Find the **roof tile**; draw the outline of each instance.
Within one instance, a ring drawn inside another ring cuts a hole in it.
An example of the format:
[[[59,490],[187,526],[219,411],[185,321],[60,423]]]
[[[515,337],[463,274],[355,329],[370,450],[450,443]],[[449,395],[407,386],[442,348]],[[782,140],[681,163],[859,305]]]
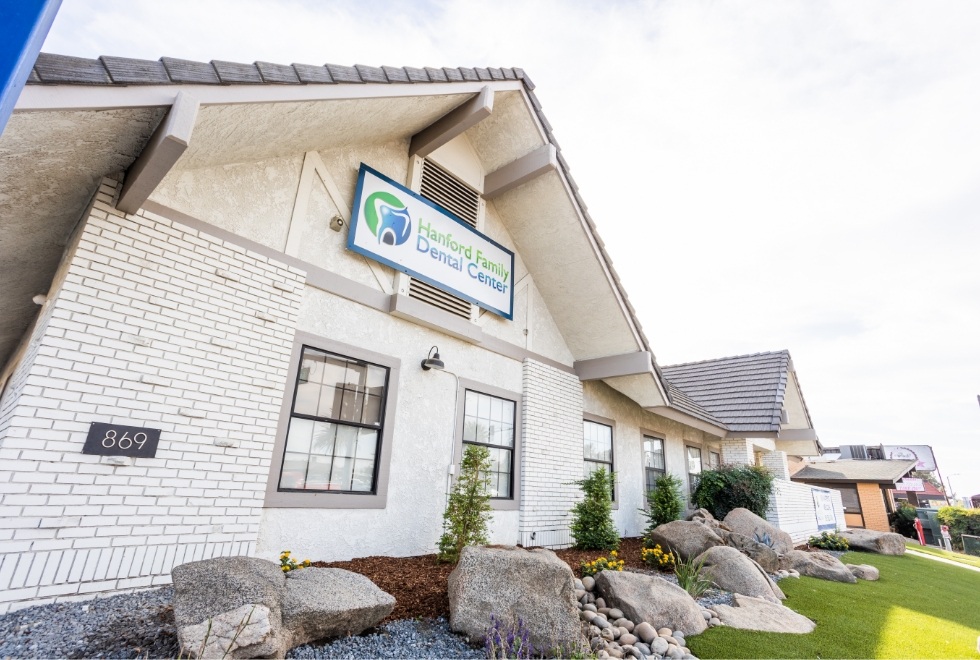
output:
[[[425,71],[426,71],[429,77],[432,82],[448,82],[449,80],[445,72],[441,68],[425,67]]]
[[[459,67],[459,70],[464,80],[467,81],[478,82],[480,79],[474,69],[465,67]]]
[[[477,75],[481,81],[490,81],[493,79],[488,70],[489,69],[483,68],[478,67],[474,69]]]
[[[254,63],[264,82],[269,83],[292,84],[298,84],[301,82],[296,72],[292,66],[258,61]]]
[[[362,81],[369,83],[388,83],[389,81],[382,68],[358,64],[354,66],[358,72]]]
[[[171,80],[176,83],[220,84],[220,80],[211,63],[200,62],[167,57],[162,57],[161,59]]]
[[[262,77],[254,64],[249,64],[216,60],[212,60],[211,64],[214,68],[223,84],[258,84],[263,82]]]
[[[406,73],[412,82],[430,82],[429,77],[424,69],[413,67],[404,67]]]
[[[456,68],[444,67],[443,71],[450,82],[462,82],[464,79],[460,71]]]
[[[336,82],[326,67],[313,65],[294,63],[292,66],[301,82],[305,84],[332,84]]]
[[[109,56],[101,56],[100,60],[114,83],[123,84],[170,84],[171,80],[163,63],[158,60],[146,60]]]
[[[42,82],[47,83],[111,84],[112,81],[101,61],[77,57],[41,53],[35,64],[34,69]]]
[[[382,69],[388,80],[392,83],[408,83],[412,82],[405,69],[399,67],[385,66],[381,66]]]
[[[347,66],[332,64],[325,65],[333,80],[339,83],[361,83],[365,82],[361,78],[356,68]]]

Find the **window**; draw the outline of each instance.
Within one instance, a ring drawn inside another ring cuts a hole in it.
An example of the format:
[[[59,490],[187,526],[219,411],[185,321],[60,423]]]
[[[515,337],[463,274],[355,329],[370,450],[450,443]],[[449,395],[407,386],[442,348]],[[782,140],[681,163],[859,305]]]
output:
[[[288,492],[324,492],[354,494],[373,494],[377,492],[379,458],[390,369],[386,367],[303,345],[296,377],[295,388],[278,483],[278,490]]]
[[[613,465],[612,426],[584,419],[584,476],[588,476],[598,469],[605,469],[610,475],[614,474]],[[612,498],[615,499],[615,484],[612,488]]]
[[[708,469],[717,470],[720,466],[720,454],[717,452],[709,452],[708,459]]]
[[[465,393],[463,434],[462,438],[463,444],[483,446],[489,448],[491,461],[490,488],[492,498],[513,499],[513,471],[516,419],[516,405],[514,401],[467,389]]]
[[[861,514],[862,510],[857,488],[856,486],[829,486],[841,492],[842,503],[845,513],[852,513]]]
[[[647,492],[654,490],[658,478],[665,474],[664,440],[660,438],[649,436],[644,436],[643,447],[644,463],[645,483]]]
[[[687,451],[688,477],[690,494],[693,495],[698,483],[699,476],[702,471],[702,454],[700,448],[687,446]]]

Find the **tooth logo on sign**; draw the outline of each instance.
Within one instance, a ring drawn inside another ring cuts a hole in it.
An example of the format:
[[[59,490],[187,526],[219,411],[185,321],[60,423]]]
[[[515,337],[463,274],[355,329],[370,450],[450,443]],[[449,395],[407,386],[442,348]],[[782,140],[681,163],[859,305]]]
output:
[[[385,192],[376,192],[368,196],[364,206],[365,222],[371,233],[377,237],[379,243],[396,246],[405,243],[410,236],[412,227],[411,218],[406,207],[395,195]]]

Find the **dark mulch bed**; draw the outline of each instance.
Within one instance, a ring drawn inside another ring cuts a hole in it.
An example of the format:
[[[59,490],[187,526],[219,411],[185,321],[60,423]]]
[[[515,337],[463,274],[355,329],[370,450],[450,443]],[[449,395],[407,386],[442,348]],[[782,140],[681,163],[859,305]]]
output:
[[[374,556],[338,562],[313,562],[313,566],[325,568],[340,568],[364,575],[370,579],[380,588],[395,597],[396,605],[393,611],[382,623],[394,620],[420,617],[424,618],[449,617],[448,578],[455,565],[438,562],[435,554],[411,557],[394,557]],[[625,560],[627,568],[644,568],[639,554],[642,547],[642,538],[630,538],[621,540],[619,558]],[[577,576],[581,576],[580,564],[608,553],[570,549],[556,551],[557,555],[569,564]]]

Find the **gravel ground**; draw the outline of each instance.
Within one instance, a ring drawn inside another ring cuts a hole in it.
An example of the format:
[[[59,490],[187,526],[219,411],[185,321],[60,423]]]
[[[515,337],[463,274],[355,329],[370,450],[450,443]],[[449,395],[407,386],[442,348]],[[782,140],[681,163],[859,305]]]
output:
[[[46,605],[27,608],[0,616],[0,658],[175,658],[179,651],[171,603],[173,592],[171,586],[158,589],[114,596],[89,601]],[[355,659],[384,658],[483,658],[483,651],[467,645],[463,638],[450,632],[446,619],[395,620],[365,635],[340,639],[323,644],[309,644],[290,650],[288,658],[332,658]]]

